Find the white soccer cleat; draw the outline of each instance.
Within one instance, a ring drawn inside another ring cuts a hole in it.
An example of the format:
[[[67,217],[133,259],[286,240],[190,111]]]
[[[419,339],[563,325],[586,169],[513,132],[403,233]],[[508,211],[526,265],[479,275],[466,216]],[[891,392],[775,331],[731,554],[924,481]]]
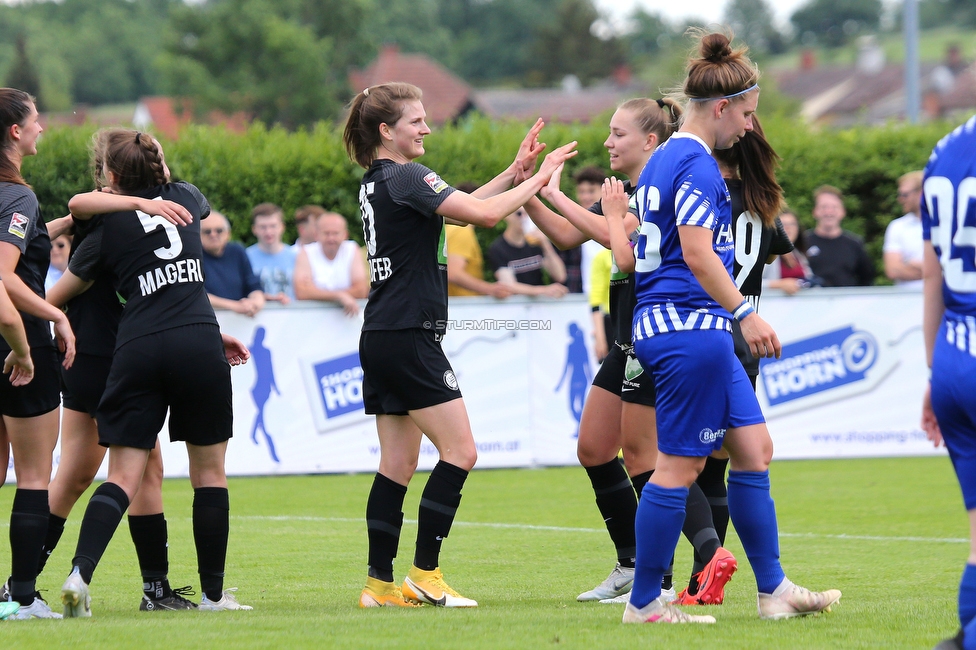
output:
[[[198,606],[198,611],[221,611],[240,610],[242,611],[253,610],[253,606],[244,605],[239,603],[233,593],[237,591],[237,588],[230,588],[223,591],[220,600],[216,601],[210,601],[204,592],[200,603]]]
[[[641,609],[638,609],[628,602],[624,611],[622,622],[626,624],[633,623],[658,623],[681,624],[689,623],[702,624],[714,624],[717,620],[711,615],[690,615],[679,609],[662,595]]]
[[[612,598],[604,599],[598,601],[602,604],[629,604],[630,592]],[[670,603],[676,599],[676,592],[673,587],[667,590],[662,589],[661,598]]]
[[[89,588],[80,575],[79,569],[75,566],[62,587],[62,599],[64,618],[81,617],[91,617]]]
[[[593,589],[582,593],[577,596],[577,601],[581,602],[594,601],[599,601],[617,598],[619,596],[628,594],[632,590],[634,575],[634,568],[622,567],[618,562],[613,570],[605,580]]]
[[[422,570],[413,565],[407,575],[401,588],[402,594],[407,600],[422,604],[426,603],[437,607],[459,608],[478,607],[477,601],[463,596],[445,582],[442,572],[439,568],[429,571]]]
[[[822,592],[814,592],[794,584],[787,579],[771,594],[758,593],[758,611],[761,619],[773,620],[812,615],[831,611],[831,606],[839,601],[841,597],[841,591],[833,589]]]

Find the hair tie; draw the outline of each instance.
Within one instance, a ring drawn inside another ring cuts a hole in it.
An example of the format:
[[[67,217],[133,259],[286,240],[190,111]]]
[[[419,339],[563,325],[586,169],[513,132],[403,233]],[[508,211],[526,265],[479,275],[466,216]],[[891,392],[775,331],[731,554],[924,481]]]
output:
[[[366,87],[363,92],[364,96],[367,97],[368,97],[369,93],[369,87]]]
[[[140,142],[140,138],[142,134],[142,133],[137,131],[135,135],[135,137],[134,142],[137,144],[141,144]]]

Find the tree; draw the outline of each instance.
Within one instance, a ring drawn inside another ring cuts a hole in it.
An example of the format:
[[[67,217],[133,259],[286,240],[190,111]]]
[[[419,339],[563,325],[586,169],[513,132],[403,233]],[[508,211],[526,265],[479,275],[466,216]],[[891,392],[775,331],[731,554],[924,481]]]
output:
[[[632,56],[638,57],[658,54],[663,49],[668,47],[674,35],[672,26],[668,23],[660,13],[649,13],[639,7],[630,15],[630,22],[635,26],[632,32],[628,34],[626,39],[629,43]]]
[[[15,56],[5,82],[6,86],[27,92],[38,99],[38,110],[43,110],[43,104],[41,98],[41,88],[39,76],[32,62],[28,56],[26,38],[23,34],[18,34],[15,47]]]
[[[554,22],[540,27],[534,49],[536,68],[542,82],[549,84],[571,74],[586,82],[610,76],[614,68],[624,62],[623,49],[616,38],[602,39],[593,33],[593,26],[600,17],[591,0],[564,0],[559,8]]]
[[[785,51],[784,40],[774,26],[772,9],[766,0],[732,0],[727,6],[725,13],[724,22],[733,28],[736,37],[758,52],[778,53]]]
[[[313,27],[280,14],[278,5],[268,0],[216,0],[199,7],[187,6],[174,13],[171,28],[165,40],[165,50],[158,63],[169,93],[193,98],[197,110],[217,108],[227,111],[245,110],[266,124],[280,123],[291,128],[337,115],[347,92],[343,67],[335,69],[336,39],[317,37]]]
[[[836,47],[846,43],[857,34],[869,30],[878,30],[882,8],[882,0],[811,0],[790,16],[795,32],[801,40],[814,39],[827,45]]]

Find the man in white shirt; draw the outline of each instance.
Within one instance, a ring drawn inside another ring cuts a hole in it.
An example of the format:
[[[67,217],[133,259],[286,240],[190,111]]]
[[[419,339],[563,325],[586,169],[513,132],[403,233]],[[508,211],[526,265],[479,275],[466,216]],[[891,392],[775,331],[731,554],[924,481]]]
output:
[[[903,216],[892,221],[886,229],[883,250],[883,259],[886,276],[899,286],[921,289],[922,285],[922,270],[923,250],[922,225],[919,216],[923,171],[912,171],[901,176],[898,181],[898,201],[905,212]]]
[[[356,300],[366,298],[369,290],[365,261],[361,250],[356,242],[349,240],[346,219],[340,214],[328,212],[319,216],[316,223],[318,241],[302,246],[296,260],[294,278],[295,295],[298,300],[319,300],[336,302],[350,316],[357,314],[359,310]]]

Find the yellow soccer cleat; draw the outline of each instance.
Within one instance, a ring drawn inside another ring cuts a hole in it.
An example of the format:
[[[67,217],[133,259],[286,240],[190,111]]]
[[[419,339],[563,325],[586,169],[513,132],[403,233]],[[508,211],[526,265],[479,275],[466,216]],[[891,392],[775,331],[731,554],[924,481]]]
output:
[[[360,608],[387,607],[419,607],[420,605],[405,599],[399,587],[394,582],[385,582],[375,578],[367,577],[367,581],[360,597],[359,604]]]
[[[471,599],[463,597],[446,583],[439,568],[429,571],[424,571],[413,565],[403,583],[402,592],[405,598],[420,603],[426,603],[440,607],[453,607],[458,608],[475,607],[479,604]]]

